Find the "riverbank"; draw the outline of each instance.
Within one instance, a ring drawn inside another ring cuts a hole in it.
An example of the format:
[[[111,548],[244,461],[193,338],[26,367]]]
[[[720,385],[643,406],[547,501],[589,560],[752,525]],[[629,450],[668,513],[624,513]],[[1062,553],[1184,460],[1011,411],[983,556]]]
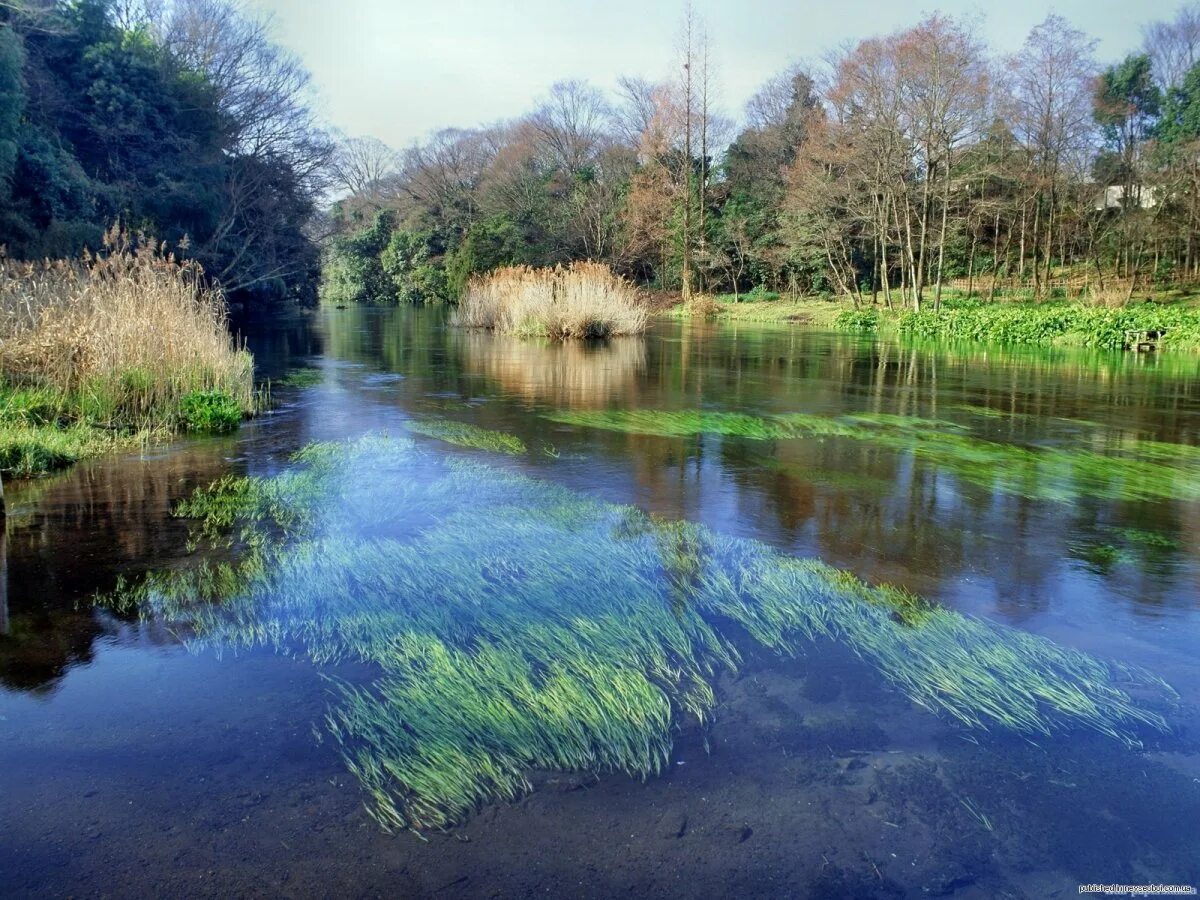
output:
[[[152,241],[134,243],[128,235],[110,233],[106,256],[75,262],[62,261],[33,264],[0,260],[0,473],[26,478],[62,468],[84,458],[150,442],[178,432],[215,432],[231,430],[260,405],[253,381],[253,359],[230,337],[223,294],[206,282],[199,268],[158,251]]]
[[[968,341],[989,344],[1122,350],[1127,344],[1129,332],[1149,333],[1157,350],[1200,352],[1200,310],[1191,296],[1143,300],[1115,308],[1068,301],[1037,302],[1025,299],[1001,299],[991,302],[954,295],[944,297],[940,310],[928,305],[919,312],[868,305],[855,308],[847,299],[803,298],[797,300],[763,299],[746,294],[737,302],[731,297],[700,297],[686,305],[679,301],[661,314],[671,318],[704,319],[735,322],[795,324],[853,332],[891,332],[924,340]]]
[[[853,308],[849,301],[843,299],[815,297],[800,297],[794,300],[772,295],[751,294],[742,294],[736,301],[732,295],[701,295],[688,304],[683,303],[681,297],[675,296],[672,304],[657,302],[658,314],[668,318],[710,320],[762,324],[791,324],[832,329],[839,314]]]

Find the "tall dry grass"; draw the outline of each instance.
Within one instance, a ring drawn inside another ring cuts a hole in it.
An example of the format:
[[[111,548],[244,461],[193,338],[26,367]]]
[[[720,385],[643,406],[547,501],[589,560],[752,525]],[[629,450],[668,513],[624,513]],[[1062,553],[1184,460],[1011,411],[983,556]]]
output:
[[[453,324],[473,328],[484,328],[507,334],[547,336],[558,339],[599,337],[642,333],[645,329],[649,315],[634,286],[604,265],[592,262],[576,262],[564,267],[545,268],[515,267],[504,268],[471,278],[452,320]]]
[[[153,241],[135,240],[114,228],[106,237],[106,252],[78,261],[15,262],[0,257],[0,374],[11,390],[35,391],[57,403],[60,417],[113,427],[155,427],[172,425],[182,397],[199,392],[220,392],[249,414],[255,406],[252,357],[232,339],[227,326],[227,308],[221,291],[207,282],[197,264],[180,261]]]

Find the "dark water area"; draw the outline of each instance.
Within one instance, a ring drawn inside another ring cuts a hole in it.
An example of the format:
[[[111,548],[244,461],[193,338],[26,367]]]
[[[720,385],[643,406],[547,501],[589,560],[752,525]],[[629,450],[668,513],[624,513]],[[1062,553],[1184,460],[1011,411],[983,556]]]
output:
[[[609,896],[1066,897],[1088,882],[1200,885],[1200,362],[1189,357],[921,346],[810,330],[657,322],[644,338],[567,346],[452,329],[439,309],[323,311],[245,333],[276,404],[238,432],[91,462],[51,479],[7,485],[9,514],[0,565],[0,892],[5,896]],[[251,478],[252,527],[205,539],[175,505],[223,477]]]

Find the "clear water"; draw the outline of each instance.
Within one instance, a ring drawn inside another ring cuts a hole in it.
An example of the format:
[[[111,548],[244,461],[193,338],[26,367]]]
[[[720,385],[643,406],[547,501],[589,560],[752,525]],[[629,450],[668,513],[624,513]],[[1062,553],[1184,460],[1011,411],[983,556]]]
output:
[[[0,666],[0,874],[5,895],[522,895],[1065,896],[1086,882],[1200,884],[1200,757],[1196,741],[1200,608],[1200,363],[1186,358],[919,347],[809,331],[657,323],[645,338],[567,347],[447,329],[439,310],[335,310],[247,334],[265,377],[313,369],[302,384],[275,387],[276,409],[229,438],[186,441],[142,455],[99,460],[47,481],[9,485]],[[171,515],[174,504],[225,475],[254,476],[312,515],[296,529],[259,528],[268,550],[258,568],[222,589],[203,588],[194,575],[204,561],[245,565],[250,548],[195,540],[195,524]],[[512,695],[511,684],[477,667],[482,650],[501,646],[539,692],[540,714],[467,717],[470,704]],[[289,456],[312,441],[335,441],[329,478],[302,490],[287,480],[314,468]],[[412,759],[431,759],[461,776],[466,794],[412,778]],[[835,569],[933,601],[913,608],[838,581]],[[396,649],[415,635],[458,660],[437,684],[424,657]],[[574,700],[551,691],[561,673],[585,679]],[[471,764],[505,773],[505,790]],[[795,560],[820,560],[829,568],[797,570]],[[602,716],[591,701],[618,698]]]

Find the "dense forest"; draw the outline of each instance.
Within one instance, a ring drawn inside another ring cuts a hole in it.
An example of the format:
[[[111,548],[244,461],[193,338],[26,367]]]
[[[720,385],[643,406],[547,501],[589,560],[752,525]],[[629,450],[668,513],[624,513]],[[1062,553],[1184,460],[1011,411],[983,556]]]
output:
[[[792,66],[771,80],[748,102],[739,131],[722,112],[710,36],[694,11],[684,12],[672,78],[662,83],[623,77],[615,97],[581,81],[561,81],[523,118],[475,128],[449,128],[398,154],[369,137],[342,142],[334,170],[344,198],[334,209],[339,236],[329,252],[323,295],[332,302],[455,298],[469,275],[503,264],[551,265],[582,258],[601,260],[641,283],[685,293],[759,291],[836,294],[896,306],[939,302],[946,283],[986,296],[1018,288],[1039,298],[1081,293],[1118,300],[1138,290],[1197,279],[1200,263],[1200,6],[1145,28],[1145,50],[1103,67],[1095,58],[1095,41],[1060,17],[1047,17],[1012,56],[994,54],[968,23],[936,13],[900,32],[867,39],[830,55],[822,66]]]
[[[1039,298],[1069,294],[1116,298],[1200,279],[1200,5],[1145,28],[1145,50],[1102,66],[1093,40],[1059,16],[1049,16],[1011,56],[993,53],[968,21],[935,14],[906,29],[833,51],[820,65],[792,65],[760,88],[736,122],[723,111],[710,33],[690,6],[683,15],[667,80],[623,77],[614,93],[575,79],[559,82],[523,117],[479,127],[446,129],[399,153],[372,138],[334,138],[310,110],[308,74],[235,0],[0,0],[0,245],[13,258],[71,257],[97,248],[111,223],[155,236],[202,265],[234,301],[262,309],[277,301],[328,302],[456,300],[470,275],[507,264],[551,265],[584,259],[600,261],[643,285],[688,294],[748,291],[829,294],[899,307],[939,303],[945,285],[988,297],[1018,289]]]
[[[118,2],[114,0],[9,0],[0,3],[0,244],[14,258],[69,257],[100,249],[104,232],[116,221],[131,231],[152,235],[200,263],[236,303],[261,306],[285,300],[314,300],[320,253],[307,231],[322,196],[333,146],[307,107],[308,75],[298,61],[271,43],[263,24],[244,16],[232,0],[174,0],[170,4]]]

